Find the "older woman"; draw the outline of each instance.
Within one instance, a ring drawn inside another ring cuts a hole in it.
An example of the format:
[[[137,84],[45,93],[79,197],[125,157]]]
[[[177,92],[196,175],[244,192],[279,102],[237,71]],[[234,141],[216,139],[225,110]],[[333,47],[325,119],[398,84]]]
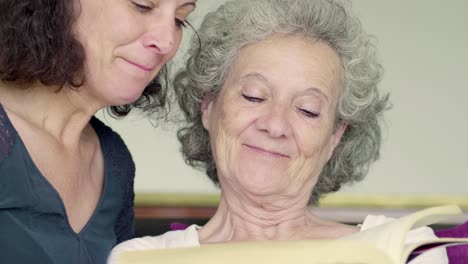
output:
[[[222,189],[219,209],[204,227],[192,226],[183,231],[172,231],[160,236],[134,239],[117,246],[111,255],[111,263],[123,251],[242,241],[272,240],[333,239],[357,232],[361,228],[319,218],[308,205],[315,205],[321,195],[336,191],[344,184],[362,179],[379,155],[381,132],[379,120],[387,105],[387,96],[381,96],[377,88],[382,72],[371,36],[363,32],[359,21],[350,14],[349,6],[330,0],[236,0],[227,3],[216,11],[207,15],[200,29],[201,49],[192,49],[189,63],[186,70],[178,74],[176,86],[180,106],[184,112],[187,122],[178,134],[186,160],[190,165],[205,169],[207,174]],[[365,228],[387,221],[371,218],[364,223]],[[425,229],[422,236],[433,236],[431,229]],[[435,258],[437,263],[445,257],[443,252]]]
[[[174,55],[179,45],[185,20],[195,7],[195,0],[160,0],[156,1],[124,0],[73,0],[47,1],[25,0],[21,1],[0,1],[0,248],[2,263],[104,263],[113,245],[133,237],[133,179],[135,171],[131,156],[120,137],[93,116],[100,109],[111,105],[114,115],[123,116],[133,108],[155,111],[164,103],[165,89],[155,76]]]

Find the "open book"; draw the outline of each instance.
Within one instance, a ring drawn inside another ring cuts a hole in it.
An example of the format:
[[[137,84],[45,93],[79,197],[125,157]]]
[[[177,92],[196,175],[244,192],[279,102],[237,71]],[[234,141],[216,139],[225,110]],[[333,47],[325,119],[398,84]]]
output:
[[[468,238],[438,238],[405,245],[406,236],[409,231],[416,228],[433,224],[438,222],[452,215],[461,214],[461,209],[457,206],[449,205],[430,208],[405,216],[393,222],[387,223],[341,238],[347,240],[355,240],[364,242],[386,253],[394,264],[402,264],[412,259],[416,259],[421,255],[430,250],[439,247],[446,247],[464,244],[468,244]]]
[[[410,259],[418,258],[418,254],[435,247],[463,244],[468,244],[468,238],[440,238],[408,245],[404,244],[407,231],[422,226],[433,224],[449,216],[461,213],[460,209],[456,206],[441,206],[423,210],[401,218],[395,221],[378,226],[335,240],[280,241],[233,243],[207,245],[191,248],[164,249],[127,252],[121,254],[118,260],[118,264],[125,264],[130,263],[134,264],[159,263],[184,264],[192,263],[211,264],[230,264],[247,263],[258,264],[262,263],[275,264],[309,264],[313,263],[328,264],[334,263],[347,264],[355,263],[376,264],[404,264]]]

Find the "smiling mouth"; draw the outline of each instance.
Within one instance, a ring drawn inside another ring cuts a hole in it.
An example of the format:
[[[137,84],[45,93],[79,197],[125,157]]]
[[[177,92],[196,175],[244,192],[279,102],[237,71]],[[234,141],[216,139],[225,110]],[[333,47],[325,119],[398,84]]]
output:
[[[126,59],[122,58],[124,61],[130,64],[147,72],[153,71],[154,67],[147,67],[137,63],[130,61]]]
[[[254,146],[245,144],[242,144],[245,146],[250,149],[254,151],[262,154],[265,155],[273,157],[282,158],[289,158],[289,156],[284,154],[268,150]]]

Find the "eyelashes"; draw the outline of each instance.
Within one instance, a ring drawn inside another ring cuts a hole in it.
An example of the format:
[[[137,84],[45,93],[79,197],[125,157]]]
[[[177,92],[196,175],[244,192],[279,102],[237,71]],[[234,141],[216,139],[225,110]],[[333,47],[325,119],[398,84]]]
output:
[[[307,118],[315,119],[320,117],[320,113],[315,111],[313,111],[306,109],[298,107],[296,107],[297,112],[306,117]],[[242,96],[246,101],[254,103],[260,103],[265,101],[265,99],[260,97],[245,95],[247,94],[242,94]]]
[[[257,97],[245,95],[246,94],[242,94],[242,97],[248,101],[251,102],[260,103],[258,102],[263,102],[265,99]]]
[[[305,109],[297,108],[298,111],[305,116],[309,118],[316,118],[320,117],[320,113],[311,111]]]
[[[179,19],[176,18],[175,21],[176,26],[180,28],[183,28],[181,27],[185,28],[187,25],[187,21],[183,21]]]
[[[137,3],[132,1],[132,3],[135,8],[138,11],[142,13],[144,13],[148,12],[152,10],[152,7],[150,6],[145,5]]]
[[[135,2],[132,1],[132,3],[135,9],[139,12],[143,14],[151,12],[153,9],[153,7]],[[176,27],[181,28],[185,28],[187,25],[187,21],[185,21],[177,18],[176,17],[175,22]]]

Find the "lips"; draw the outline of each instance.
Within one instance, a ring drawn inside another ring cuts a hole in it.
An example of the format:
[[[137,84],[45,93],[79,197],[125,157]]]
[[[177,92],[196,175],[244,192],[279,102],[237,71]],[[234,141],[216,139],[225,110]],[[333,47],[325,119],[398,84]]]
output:
[[[289,156],[285,154],[278,151],[261,147],[252,145],[244,144],[243,145],[254,151],[270,156],[282,158],[289,158]]]
[[[143,64],[139,63],[123,58],[122,59],[128,63],[141,69],[148,72],[153,71],[153,69],[156,67],[154,66],[147,66],[150,64]]]

